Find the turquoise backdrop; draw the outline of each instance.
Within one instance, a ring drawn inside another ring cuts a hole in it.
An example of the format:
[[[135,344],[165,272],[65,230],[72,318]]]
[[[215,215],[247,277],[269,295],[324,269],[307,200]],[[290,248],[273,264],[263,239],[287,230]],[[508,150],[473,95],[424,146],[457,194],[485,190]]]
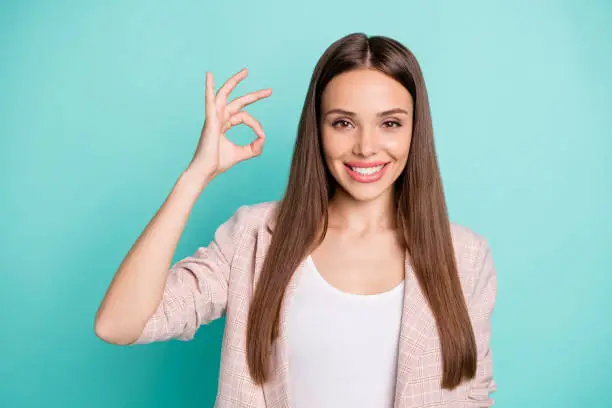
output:
[[[246,109],[262,122],[268,138],[264,155],[232,169],[211,184],[197,202],[175,255],[176,261],[209,242],[215,228],[243,204],[279,199],[283,191],[302,103],[314,64],[328,45],[345,34],[358,31],[395,37],[413,50],[422,65],[429,92],[438,151],[451,219],[489,238],[500,282],[492,345],[499,391],[494,395],[499,408],[612,407],[610,388],[612,325],[612,141],[612,4],[608,1],[345,1],[103,1],[58,1],[4,1],[0,7],[0,258],[2,263],[0,293],[0,407],[131,407],[212,407],[216,391],[223,319],[201,329],[194,340],[124,348],[105,344],[94,335],[92,318],[120,261],[165,198],[194,151],[202,124],[205,71],[214,72],[217,86],[245,65],[251,72],[233,96],[271,86],[274,95]],[[243,126],[231,131],[231,137],[243,143],[253,137],[249,128]]]

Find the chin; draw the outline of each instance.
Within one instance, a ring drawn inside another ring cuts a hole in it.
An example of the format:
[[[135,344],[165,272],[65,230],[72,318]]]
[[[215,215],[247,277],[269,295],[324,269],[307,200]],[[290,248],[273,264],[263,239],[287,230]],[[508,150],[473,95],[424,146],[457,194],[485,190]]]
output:
[[[374,188],[347,188],[342,186],[343,190],[351,197],[356,201],[363,202],[368,202],[373,201],[382,196],[388,191],[391,186],[387,186],[380,188],[372,189]]]

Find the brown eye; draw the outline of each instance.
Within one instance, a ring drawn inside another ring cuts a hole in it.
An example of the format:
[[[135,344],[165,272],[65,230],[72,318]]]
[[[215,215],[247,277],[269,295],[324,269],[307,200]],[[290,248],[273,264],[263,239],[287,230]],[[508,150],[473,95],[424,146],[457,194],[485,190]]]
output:
[[[400,122],[396,121],[386,121],[385,124],[393,124],[393,126],[387,126],[390,127],[395,128],[400,127],[402,126]]]
[[[344,124],[341,126],[342,128],[346,127],[345,124],[347,125],[351,125],[349,124],[351,123],[345,120],[340,119],[332,123],[332,126],[335,127],[336,127],[337,124]]]

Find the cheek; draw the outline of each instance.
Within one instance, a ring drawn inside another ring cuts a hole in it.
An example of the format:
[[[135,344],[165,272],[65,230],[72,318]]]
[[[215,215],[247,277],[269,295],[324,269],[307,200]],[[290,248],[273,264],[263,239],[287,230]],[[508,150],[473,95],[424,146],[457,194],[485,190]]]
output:
[[[335,136],[333,137],[324,135],[322,138],[322,143],[323,151],[327,159],[332,160],[336,160],[342,158],[350,148],[350,143],[347,143],[347,140],[343,140],[342,138]]]
[[[392,157],[397,160],[401,159],[405,159],[408,155],[410,149],[410,145],[411,139],[408,137],[404,137],[400,138],[390,138],[384,141],[384,150]]]

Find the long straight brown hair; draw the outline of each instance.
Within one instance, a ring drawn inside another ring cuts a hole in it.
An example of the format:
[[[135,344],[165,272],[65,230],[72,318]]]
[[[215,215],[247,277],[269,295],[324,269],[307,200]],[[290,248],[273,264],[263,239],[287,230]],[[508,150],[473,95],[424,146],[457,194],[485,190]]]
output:
[[[414,54],[398,41],[384,36],[368,36],[362,33],[354,33],[337,40],[323,54],[314,69],[305,100],[299,124],[286,192],[277,208],[274,231],[249,310],[247,333],[247,360],[251,376],[258,385],[264,383],[268,378],[271,347],[279,332],[281,306],[286,288],[294,272],[313,247],[322,241],[326,233],[328,222],[328,203],[334,192],[336,182],[324,163],[319,128],[322,91],[334,76],[347,71],[362,68],[377,69],[402,84],[412,96],[414,102],[413,133],[407,164],[404,171],[395,182],[395,196],[397,209],[397,223],[421,288],[435,317],[441,345],[443,364],[442,388],[453,389],[465,379],[473,378],[476,371],[476,344],[465,301],[458,276],[451,235],[450,224],[434,144],[429,102],[422,72]]]

